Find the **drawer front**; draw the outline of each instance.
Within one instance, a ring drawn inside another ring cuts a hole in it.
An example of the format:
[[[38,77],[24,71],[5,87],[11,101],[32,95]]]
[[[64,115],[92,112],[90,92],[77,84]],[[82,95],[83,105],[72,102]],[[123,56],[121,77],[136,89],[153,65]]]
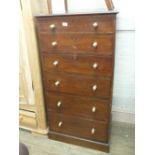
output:
[[[112,76],[112,57],[102,57],[91,55],[86,55],[66,54],[45,54],[41,57],[43,57],[43,67],[44,71],[58,71],[63,72],[74,73],[90,75],[97,75],[108,76]]]
[[[69,53],[67,52],[75,53],[73,52],[79,53],[83,53],[87,52],[92,53],[103,53],[111,55],[113,53],[114,47],[114,35],[100,35],[94,34],[96,35],[88,34],[62,34],[56,35],[58,34],[52,35],[46,34],[42,34],[39,36],[40,40],[40,49],[43,51],[60,52]]]
[[[46,73],[44,81],[45,85],[45,89],[51,91],[61,92],[73,94],[82,95],[86,95],[96,97],[100,97],[109,98],[111,93],[111,80],[107,79],[100,78],[97,76],[93,77],[81,76],[64,74],[60,73],[56,73],[50,74],[51,73]]]
[[[42,19],[38,19],[37,22],[38,31],[42,33],[47,33],[51,34],[59,32],[85,32],[109,33],[114,33],[115,31],[115,16],[113,15],[92,15],[90,16],[68,16],[67,18],[65,17],[51,17]]]
[[[51,111],[55,113],[65,114],[73,116],[76,116],[84,118],[94,119],[98,120],[105,121],[109,120],[110,108],[110,102],[107,100],[96,99],[94,98],[82,97],[71,95],[65,94],[65,95],[61,93],[62,94],[56,93],[47,92],[45,93],[46,99],[47,111]]]
[[[56,114],[52,113],[48,113],[48,119],[50,126],[50,130],[53,131],[79,137],[83,138],[87,138],[93,140],[102,141],[107,142],[108,138],[108,124],[100,121],[96,121],[83,119],[77,117],[73,117],[65,115]]]

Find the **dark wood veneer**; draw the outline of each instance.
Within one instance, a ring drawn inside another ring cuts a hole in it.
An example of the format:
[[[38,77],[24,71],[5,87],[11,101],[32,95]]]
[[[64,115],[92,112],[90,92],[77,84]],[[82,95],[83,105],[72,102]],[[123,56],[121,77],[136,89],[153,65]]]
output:
[[[43,54],[43,70],[49,72],[53,71],[60,72],[72,73],[90,75],[107,76],[111,77],[112,75],[112,58],[111,56],[105,57],[105,56],[87,55],[68,54],[54,53],[48,53]],[[54,61],[58,61],[58,65],[56,66],[53,65]],[[97,66],[97,68],[93,68],[93,66],[96,62]]]
[[[109,144],[107,143],[96,141],[94,141],[82,138],[77,137],[64,134],[62,134],[58,132],[54,132],[50,131],[48,135],[49,138],[60,141],[68,143],[77,145],[87,147],[89,148],[98,150],[103,151],[108,153],[109,151]]]
[[[105,79],[97,76],[89,77],[77,75],[75,77],[75,75],[60,73],[54,73],[53,74],[49,73],[45,73],[44,85],[46,90],[50,91],[54,91],[64,93],[74,94],[77,95],[88,96],[99,97],[108,98],[110,97],[111,85],[111,80],[107,78]],[[94,85],[98,86],[96,87],[98,88],[94,91],[92,90]],[[55,82],[58,81],[61,83],[57,86],[55,86]]]
[[[78,96],[66,94],[51,92],[53,93],[46,91],[48,92],[45,92],[47,107],[48,110],[47,111],[55,113],[66,114],[73,116],[78,116],[78,117],[91,119],[105,121],[109,121],[110,109],[109,101],[110,103],[110,101],[102,99],[85,97]],[[60,107],[57,106],[58,102],[62,102],[61,103]],[[95,106],[95,112],[92,111],[92,110]]]
[[[44,16],[36,16],[35,18],[36,28],[39,46],[42,74],[45,101],[49,131],[48,136],[49,138],[69,143],[87,147],[107,152],[109,152],[109,144],[110,118],[112,97],[114,65],[115,43],[115,38],[116,16],[117,12],[113,11],[106,12],[81,14],[71,14]],[[91,45],[95,42],[97,42],[97,46],[96,48]],[[52,42],[57,42],[56,46],[52,46]],[[92,66],[97,63],[97,68]],[[96,85],[96,90],[91,89]],[[49,28],[51,24],[54,29]],[[56,86],[54,82],[60,83]],[[93,26],[94,22],[97,27]]]
[[[51,22],[51,18],[50,16],[45,18],[42,18],[38,17],[37,21],[37,27],[39,31],[39,33],[46,33],[51,34],[53,35],[55,33],[66,33],[70,32],[75,33],[79,32],[90,33],[107,33],[105,34],[111,33],[115,33],[115,15],[90,15],[92,16],[86,15],[72,16],[68,15],[67,17],[65,16],[53,16]],[[98,28],[96,29],[94,29],[92,24],[95,22],[98,22]],[[56,28],[53,30],[52,30],[48,27],[52,24],[55,24]],[[64,21],[68,23],[68,26],[65,27],[62,25]],[[43,19],[43,23],[42,21]]]
[[[39,35],[40,41],[40,48],[43,52],[46,51],[51,51],[51,53],[56,53],[54,52],[60,51],[64,53],[72,52],[77,53],[83,53],[88,54],[92,52],[95,54],[97,53],[110,54],[108,55],[112,54],[113,50],[114,43],[113,42],[113,35],[107,35],[89,34],[84,33],[82,34],[77,33],[79,34],[67,33],[69,34],[58,34],[60,35],[55,34],[51,35],[52,34],[41,34]],[[51,46],[52,42],[57,42],[57,46]],[[98,44],[96,48],[93,47],[93,43],[96,42]]]
[[[100,121],[96,121],[88,119],[84,119],[82,118],[65,115],[52,113],[49,112],[48,115],[48,121],[50,126],[49,126],[51,131],[59,132],[62,133],[83,138],[91,139],[92,140],[96,140],[104,142],[107,142],[108,140],[108,125],[106,122]],[[95,133],[93,135],[91,132],[92,129],[95,129]],[[62,122],[62,126],[60,127],[57,125],[61,122]]]

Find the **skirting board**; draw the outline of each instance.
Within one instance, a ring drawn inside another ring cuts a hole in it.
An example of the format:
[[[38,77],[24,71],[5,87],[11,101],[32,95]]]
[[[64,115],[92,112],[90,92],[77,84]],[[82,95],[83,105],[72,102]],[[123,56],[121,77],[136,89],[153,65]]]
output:
[[[135,124],[135,114],[133,113],[129,113],[114,111],[112,111],[112,121],[122,122],[126,123]]]

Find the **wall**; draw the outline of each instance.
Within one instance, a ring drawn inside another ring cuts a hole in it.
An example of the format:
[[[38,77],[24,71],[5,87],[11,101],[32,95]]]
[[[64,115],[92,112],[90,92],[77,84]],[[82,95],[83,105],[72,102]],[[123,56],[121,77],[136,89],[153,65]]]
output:
[[[113,114],[113,119],[116,120],[129,122],[134,123],[135,102],[134,85],[134,51],[134,39],[135,33],[134,16],[135,12],[134,5],[134,0],[113,0],[115,7],[119,12],[117,19],[116,43],[116,47],[115,68],[114,80],[113,99],[113,108],[112,106]],[[69,12],[76,12],[99,11],[105,9],[106,11],[106,7],[104,1],[105,0],[84,0],[86,1],[80,0],[68,0]],[[64,12],[64,7],[63,0],[52,0],[53,9],[53,13],[57,13]]]
[[[115,67],[115,71],[113,97],[113,111],[124,112],[134,114],[135,110],[135,106],[134,77],[135,76],[134,69],[134,47],[135,25],[134,16],[135,12],[134,7],[134,1],[132,0],[113,0],[114,3],[116,8],[118,8],[119,12],[117,19],[117,25],[116,44],[116,48]]]

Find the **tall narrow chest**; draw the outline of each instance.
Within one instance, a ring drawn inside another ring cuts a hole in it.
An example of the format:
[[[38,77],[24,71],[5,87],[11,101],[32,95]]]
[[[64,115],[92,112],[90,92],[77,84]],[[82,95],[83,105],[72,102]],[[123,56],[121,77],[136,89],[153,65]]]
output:
[[[47,118],[47,122],[49,127],[49,131],[48,138],[65,142],[84,146],[108,152],[109,148],[110,123],[111,113],[113,80],[114,64],[115,42],[116,12],[109,12],[103,13],[80,14],[50,15],[52,16],[36,16],[35,20],[39,46],[43,86]]]

